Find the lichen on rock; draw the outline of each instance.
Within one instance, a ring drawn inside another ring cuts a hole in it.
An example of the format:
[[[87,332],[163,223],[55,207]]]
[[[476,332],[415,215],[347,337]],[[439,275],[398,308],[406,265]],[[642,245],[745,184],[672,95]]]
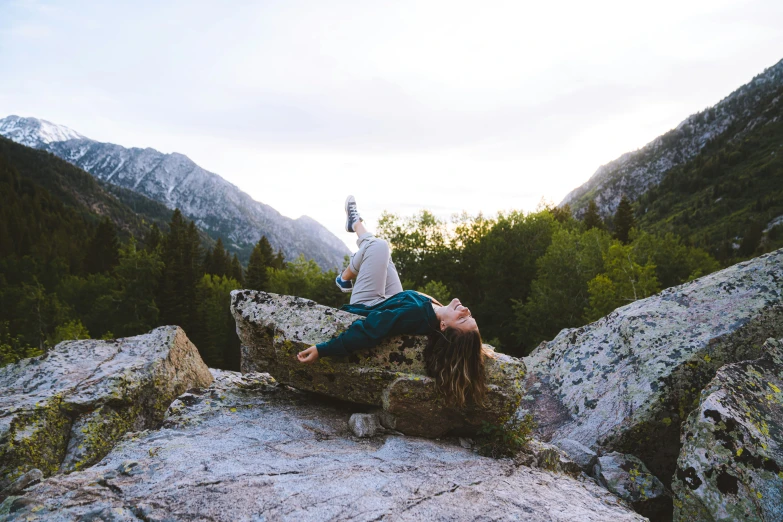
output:
[[[426,375],[423,353],[426,343],[426,337],[402,335],[390,338],[373,348],[345,357],[320,358],[314,365],[303,365],[296,360],[296,352],[327,340],[348,328],[359,316],[317,304],[307,299],[249,290],[232,291],[231,309],[237,324],[237,332],[242,343],[242,358],[241,367],[243,372],[268,372],[281,382],[297,388],[353,402],[383,407],[388,422],[396,430],[409,434],[436,438],[449,433],[473,433],[483,422],[502,423],[514,414],[522,395],[522,382],[525,372],[524,364],[518,359],[501,354],[486,358],[485,370],[488,387],[487,404],[482,407],[471,406],[457,408],[447,405],[432,379]]]
[[[690,415],[683,427],[682,447],[672,488],[675,494],[675,520],[779,520],[783,511],[783,340],[768,339],[763,347],[764,355],[756,360],[731,364],[721,368],[702,393],[699,405]]]
[[[632,505],[636,511],[655,520],[665,518],[672,510],[670,494],[659,479],[653,475],[639,459],[634,456],[617,452],[612,452],[596,458],[592,475],[607,489]]]
[[[88,340],[62,342],[44,355],[0,368],[0,490],[31,469],[37,468],[46,476],[81,469],[94,463],[110,451],[116,441],[127,431],[149,428],[159,425],[170,402],[189,387],[210,385],[212,377],[195,348],[180,328],[171,326],[158,328],[144,335],[108,341]]]
[[[539,427],[538,436],[545,440],[572,439],[594,450],[617,451],[638,456],[666,486],[674,472],[679,446],[680,425],[698,403],[700,392],[723,364],[760,357],[764,338],[783,336],[783,253],[781,249],[619,308],[599,321],[577,329],[562,330],[552,342],[542,343],[525,361],[528,371],[522,408],[534,415]]]

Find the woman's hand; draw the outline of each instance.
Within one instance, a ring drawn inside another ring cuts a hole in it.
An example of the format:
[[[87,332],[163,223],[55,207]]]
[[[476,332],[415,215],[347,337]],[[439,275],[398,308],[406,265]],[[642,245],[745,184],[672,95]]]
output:
[[[310,346],[310,347],[301,352],[297,353],[297,358],[299,362],[307,364],[311,364],[318,360],[319,356],[318,351],[316,346]]]

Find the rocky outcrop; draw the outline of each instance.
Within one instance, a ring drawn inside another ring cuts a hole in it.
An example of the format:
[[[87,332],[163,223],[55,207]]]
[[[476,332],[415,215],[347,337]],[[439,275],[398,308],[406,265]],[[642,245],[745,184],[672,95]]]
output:
[[[127,435],[101,462],[89,469],[48,479],[0,505],[0,516],[12,521],[131,520],[203,520],[226,521],[251,520],[434,520],[619,521],[644,520],[590,479],[581,479],[517,465],[511,460],[485,458],[459,446],[456,440],[437,441],[388,434],[370,439],[351,438],[346,423],[352,411],[343,403],[336,403],[278,385],[266,375],[218,372],[213,386],[183,395],[173,404],[161,429]]]
[[[763,347],[764,354],[760,359],[728,365],[721,369],[703,392],[699,406],[691,414],[683,427],[682,446],[673,487],[675,495],[675,520],[780,520],[783,510],[783,340],[769,339]]]
[[[526,393],[522,408],[532,413],[539,426],[538,436],[545,440],[572,439],[592,449],[614,450],[638,456],[656,476],[668,486],[679,452],[680,425],[698,402],[700,392],[723,364],[760,357],[766,337],[783,337],[783,250],[778,250],[620,308],[598,321],[578,329],[563,330],[552,342],[542,344],[525,361],[527,366]]]
[[[237,290],[231,293],[231,309],[237,324],[237,332],[242,343],[242,372],[263,371],[296,388],[362,404],[380,406],[385,414],[380,417],[386,427],[408,434],[429,437],[438,437],[450,433],[472,432],[484,422],[500,424],[511,418],[519,404],[525,368],[520,360],[501,354],[486,359],[487,403],[482,409],[469,406],[463,409],[449,407],[438,392],[434,380],[426,376],[423,355],[426,338],[413,336],[400,336],[388,339],[373,349],[344,358],[330,357],[319,359],[314,365],[303,365],[296,360],[295,354],[305,348],[324,341],[343,331],[360,316],[323,306],[306,299],[247,290]]]
[[[37,467],[46,477],[55,473],[82,469],[101,459],[125,432],[158,426],[171,401],[190,387],[210,385],[212,377],[195,347],[179,327],[170,326],[158,328],[144,335],[108,341],[88,340],[63,342],[44,355],[0,368],[0,492],[28,471]]]

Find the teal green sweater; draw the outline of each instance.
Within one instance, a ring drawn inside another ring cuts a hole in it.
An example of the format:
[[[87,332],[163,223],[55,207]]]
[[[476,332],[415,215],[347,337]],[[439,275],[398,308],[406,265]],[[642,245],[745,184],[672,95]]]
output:
[[[385,337],[404,334],[417,335],[425,335],[437,329],[438,321],[432,306],[430,299],[414,291],[403,291],[371,307],[363,305],[344,305],[341,309],[365,317],[355,321],[348,329],[337,337],[317,345],[319,357],[330,356],[346,356],[358,350],[373,348]]]

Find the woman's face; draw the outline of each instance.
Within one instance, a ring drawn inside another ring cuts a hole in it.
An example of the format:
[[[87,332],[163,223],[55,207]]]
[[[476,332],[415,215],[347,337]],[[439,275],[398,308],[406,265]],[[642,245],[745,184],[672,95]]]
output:
[[[450,303],[439,310],[441,331],[449,327],[455,328],[462,331],[477,330],[478,328],[476,321],[472,316],[469,309],[461,304],[459,300],[455,298]]]

